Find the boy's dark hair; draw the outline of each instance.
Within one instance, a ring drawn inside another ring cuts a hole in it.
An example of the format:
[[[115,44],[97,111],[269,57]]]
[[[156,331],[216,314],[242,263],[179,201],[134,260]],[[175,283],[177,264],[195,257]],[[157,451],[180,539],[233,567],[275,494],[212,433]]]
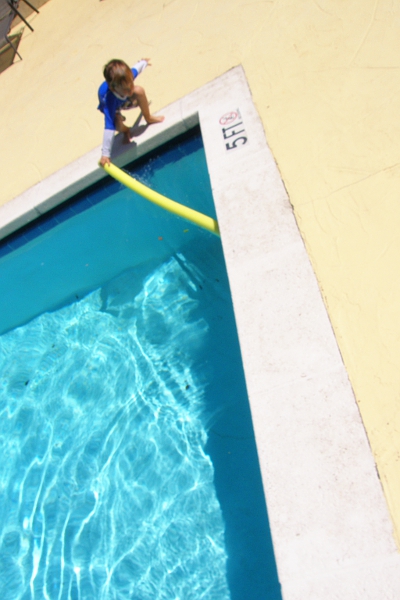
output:
[[[118,86],[126,84],[129,80],[129,77],[132,73],[129,67],[123,60],[113,59],[106,64],[104,68],[103,73],[105,79],[110,86]]]

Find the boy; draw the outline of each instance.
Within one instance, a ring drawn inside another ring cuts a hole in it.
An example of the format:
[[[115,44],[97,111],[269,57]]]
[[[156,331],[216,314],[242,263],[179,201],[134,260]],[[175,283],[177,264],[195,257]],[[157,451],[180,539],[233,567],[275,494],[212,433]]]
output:
[[[156,123],[164,121],[164,116],[154,116],[150,114],[149,105],[144,89],[135,84],[135,79],[150,63],[150,59],[145,58],[136,63],[132,69],[122,60],[111,60],[104,68],[103,73],[106,81],[100,87],[98,92],[99,100],[98,109],[105,115],[105,126],[103,138],[102,154],[100,162],[101,165],[110,164],[111,151],[115,130],[124,134],[126,144],[131,141],[129,128],[123,124],[125,120],[120,111],[139,106],[145,119],[148,124]]]

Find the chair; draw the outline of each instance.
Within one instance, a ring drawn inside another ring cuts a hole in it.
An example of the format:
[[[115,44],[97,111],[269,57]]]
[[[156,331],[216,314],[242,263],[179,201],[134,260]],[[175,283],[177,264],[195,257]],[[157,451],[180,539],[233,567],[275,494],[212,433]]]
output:
[[[20,59],[23,59],[8,36],[13,21],[16,15],[22,20],[31,31],[34,31],[32,27],[22,14],[18,11],[19,4],[19,0],[0,0],[0,49],[7,45],[11,46]],[[35,12],[39,13],[39,10],[35,7],[27,0],[22,0],[26,4]]]

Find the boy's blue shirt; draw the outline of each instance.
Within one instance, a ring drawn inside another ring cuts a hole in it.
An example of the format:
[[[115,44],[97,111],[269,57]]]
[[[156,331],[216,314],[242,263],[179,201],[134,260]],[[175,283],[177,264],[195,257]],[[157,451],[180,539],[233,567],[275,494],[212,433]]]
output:
[[[107,82],[105,80],[99,88],[98,92],[99,102],[98,109],[105,115],[105,127],[103,133],[102,156],[110,157],[111,153],[115,129],[115,119],[117,111],[126,108],[132,108],[132,104],[128,98],[122,99],[117,97],[110,89]],[[148,63],[148,59],[140,59],[131,69],[134,79],[145,69]]]
[[[114,95],[114,94],[110,89],[107,82],[105,80],[99,88],[98,92],[99,102],[98,109],[105,115],[105,129],[111,130],[115,130],[115,117],[116,113],[125,103],[127,99],[121,99]],[[134,78],[138,76],[138,71],[134,66],[131,70]]]

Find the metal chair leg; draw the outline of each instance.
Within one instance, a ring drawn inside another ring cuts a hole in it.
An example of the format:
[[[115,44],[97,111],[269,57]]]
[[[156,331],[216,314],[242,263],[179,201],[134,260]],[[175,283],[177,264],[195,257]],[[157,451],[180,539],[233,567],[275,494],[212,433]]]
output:
[[[5,38],[10,45],[13,49],[15,53],[16,54],[17,54],[20,59],[21,60],[22,60],[22,56],[19,53],[17,49],[14,45],[10,38],[6,34]]]
[[[13,12],[20,17],[20,18],[33,33],[34,30],[30,24],[28,22],[18,10],[12,3],[11,1],[8,1],[8,3]]]

